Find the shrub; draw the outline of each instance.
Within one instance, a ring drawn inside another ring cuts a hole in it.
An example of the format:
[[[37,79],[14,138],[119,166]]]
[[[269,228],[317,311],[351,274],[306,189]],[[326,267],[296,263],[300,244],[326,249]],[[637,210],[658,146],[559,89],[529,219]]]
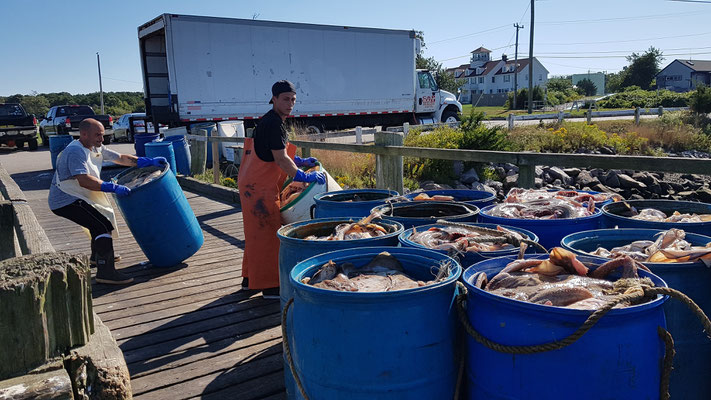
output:
[[[684,107],[688,105],[690,93],[678,93],[667,90],[651,91],[647,91],[632,87],[627,87],[624,92],[619,93],[598,101],[598,106],[605,108],[623,108],[646,107]]]
[[[700,85],[694,92],[690,97],[689,101],[689,105],[692,111],[698,114],[706,114],[711,113],[711,88],[704,85]]]

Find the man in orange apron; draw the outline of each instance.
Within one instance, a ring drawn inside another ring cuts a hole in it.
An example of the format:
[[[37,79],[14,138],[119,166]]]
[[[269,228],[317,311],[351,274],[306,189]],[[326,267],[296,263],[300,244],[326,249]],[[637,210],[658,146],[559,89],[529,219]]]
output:
[[[281,226],[281,219],[279,203],[279,193],[287,177],[292,177],[295,182],[312,182],[325,183],[325,175],[320,172],[305,173],[298,167],[315,165],[317,160],[313,157],[302,159],[295,155],[295,146],[288,143],[288,136],[286,126],[284,122],[293,110],[296,98],[296,89],[291,82],[283,80],[275,83],[272,87],[271,110],[262,116],[255,130],[254,138],[245,138],[243,155],[238,177],[238,186],[242,210],[245,238],[245,248],[242,265],[242,289],[262,290],[263,298],[279,298],[279,274],[278,263],[279,241],[276,233]]]

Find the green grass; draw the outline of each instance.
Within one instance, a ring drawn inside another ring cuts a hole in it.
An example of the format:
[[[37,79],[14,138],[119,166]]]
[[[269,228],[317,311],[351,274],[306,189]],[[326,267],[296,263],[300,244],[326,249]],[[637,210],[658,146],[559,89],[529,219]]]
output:
[[[516,115],[523,115],[527,114],[527,110],[509,110],[502,106],[480,106],[475,108],[475,111],[485,113],[484,120],[493,119],[506,118],[510,112]],[[574,111],[566,111],[566,113],[570,113],[572,117],[585,117],[585,110],[576,110]],[[473,108],[472,104],[463,104],[463,115],[469,115]],[[628,110],[627,108],[599,108],[592,111],[607,111]],[[533,114],[549,114],[555,111],[534,111]]]

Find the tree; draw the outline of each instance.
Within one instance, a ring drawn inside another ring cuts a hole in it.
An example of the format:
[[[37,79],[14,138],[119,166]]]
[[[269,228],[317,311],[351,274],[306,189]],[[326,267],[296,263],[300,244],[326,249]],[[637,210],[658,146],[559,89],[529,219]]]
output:
[[[549,91],[553,91],[564,92],[568,89],[572,89],[573,87],[571,77],[567,76],[568,77],[556,77],[552,78],[547,81],[546,86]]]
[[[704,85],[698,85],[694,93],[690,95],[689,105],[692,111],[697,114],[706,114],[711,113],[711,88]]]
[[[656,74],[660,71],[660,65],[664,58],[661,51],[651,46],[645,53],[641,54],[633,53],[626,58],[630,64],[623,72],[623,76],[621,88],[634,85],[638,86],[645,90],[650,90],[651,86]]]
[[[597,88],[595,84],[589,79],[585,78],[579,81],[578,81],[576,85],[578,89],[580,89],[581,94],[585,95],[586,96],[592,96],[596,94],[597,92]]]
[[[625,71],[627,67],[625,67],[625,70],[619,72],[613,73],[607,73],[605,76],[605,93],[615,93],[620,91]]]

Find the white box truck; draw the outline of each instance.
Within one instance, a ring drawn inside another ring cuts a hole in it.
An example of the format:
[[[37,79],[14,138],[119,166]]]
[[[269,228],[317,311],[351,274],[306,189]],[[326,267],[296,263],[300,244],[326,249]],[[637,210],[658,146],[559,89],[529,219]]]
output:
[[[297,87],[297,101],[290,121],[314,131],[351,128],[357,126],[393,126],[408,122],[415,124],[423,122],[455,122],[462,107],[453,94],[439,89],[429,71],[415,69],[415,59],[420,44],[413,31],[335,26],[168,14],[163,14],[138,28],[146,111],[155,124],[184,125],[202,121],[243,120],[248,128],[270,109],[271,85],[278,80],[288,79]]]

